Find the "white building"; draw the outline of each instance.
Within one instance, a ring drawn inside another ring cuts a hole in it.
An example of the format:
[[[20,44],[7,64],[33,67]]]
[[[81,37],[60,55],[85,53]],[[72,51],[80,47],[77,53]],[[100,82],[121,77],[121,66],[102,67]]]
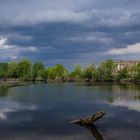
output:
[[[130,68],[135,65],[137,65],[140,61],[131,61],[133,60],[129,61],[123,61],[119,60],[121,61],[114,61],[114,62],[117,66],[117,71],[119,71],[125,68],[126,67]]]

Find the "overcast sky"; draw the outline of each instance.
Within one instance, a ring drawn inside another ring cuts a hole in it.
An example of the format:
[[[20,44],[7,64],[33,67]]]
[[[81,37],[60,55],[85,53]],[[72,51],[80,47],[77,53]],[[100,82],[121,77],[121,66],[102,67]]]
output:
[[[58,63],[60,63],[70,69],[77,65],[77,64],[86,65],[90,63],[93,63],[97,65],[101,62],[107,59],[122,60],[129,60],[131,59],[136,60],[140,59],[140,0],[71,0],[0,0],[0,61],[4,61],[19,60],[23,58],[27,58],[33,61],[42,61],[47,66],[52,66]]]

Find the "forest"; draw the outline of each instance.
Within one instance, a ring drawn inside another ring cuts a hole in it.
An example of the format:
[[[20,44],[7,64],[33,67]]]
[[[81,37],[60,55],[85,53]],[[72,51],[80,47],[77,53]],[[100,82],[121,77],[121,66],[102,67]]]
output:
[[[8,63],[2,62],[0,64],[0,80],[3,81],[10,80],[8,79],[13,80],[17,79],[23,81],[35,81],[54,82],[79,82],[84,81],[88,82],[109,81],[128,81],[139,82],[140,80],[140,63],[131,67],[126,67],[122,69],[119,71],[116,70],[117,65],[111,59],[106,61],[107,62],[102,62],[97,68],[94,64],[90,64],[85,67],[81,67],[80,65],[77,65],[70,73],[67,68],[60,64],[58,64],[53,67],[45,67],[45,65],[41,62],[37,62],[33,63],[29,60],[27,59],[23,59],[18,62],[14,61]]]

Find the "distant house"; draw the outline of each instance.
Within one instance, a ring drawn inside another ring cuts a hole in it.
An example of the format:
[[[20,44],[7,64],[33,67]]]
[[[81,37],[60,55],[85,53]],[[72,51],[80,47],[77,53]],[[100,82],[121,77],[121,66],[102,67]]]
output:
[[[119,60],[121,61],[114,61],[114,62],[117,66],[117,70],[115,71],[119,71],[125,68],[126,67],[131,68],[133,66],[137,65],[140,61],[132,61],[134,60],[128,61],[123,61]]]

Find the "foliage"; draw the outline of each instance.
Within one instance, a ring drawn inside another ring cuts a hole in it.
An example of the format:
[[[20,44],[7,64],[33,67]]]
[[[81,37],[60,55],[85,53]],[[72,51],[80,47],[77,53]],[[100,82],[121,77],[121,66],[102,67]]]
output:
[[[114,80],[115,74],[115,70],[116,66],[112,60],[109,60],[107,61],[103,63],[102,62],[98,69],[99,79],[100,80],[109,81]]]
[[[34,81],[37,79],[42,80],[40,79],[44,78],[43,73],[45,72],[45,68],[43,64],[44,63],[39,62],[35,62],[37,63],[33,64],[32,69],[32,77]]]
[[[126,66],[125,68],[119,71],[117,77],[118,80],[129,79],[130,75],[129,74],[129,70]]]
[[[79,65],[76,66],[74,70],[70,73],[68,71],[63,65],[59,64],[58,64],[53,67],[51,67],[45,68],[44,64],[41,62],[37,62],[33,64],[29,60],[25,59],[22,60],[18,62],[0,63],[0,78],[4,79],[9,78],[17,78],[21,80],[30,80],[37,81],[39,80],[59,82],[76,81],[111,81],[116,80],[120,81],[122,80],[140,81],[140,63],[139,63],[136,65],[130,67],[126,67],[120,70],[121,71],[116,71],[116,67],[115,63],[111,60],[107,60],[107,61],[100,64],[98,68],[97,68],[92,64],[89,65],[83,68]]]
[[[81,66],[79,65],[77,65],[74,70],[74,71],[71,72],[70,75],[73,79],[77,81],[81,81],[83,75]]]
[[[58,64],[54,67],[50,68],[47,69],[47,71],[48,79],[52,79],[58,81],[67,81],[68,79],[68,70],[67,69],[62,66],[64,65]]]
[[[47,74],[47,78],[50,79],[54,80],[55,78],[55,73],[54,68],[50,67],[49,67],[46,72]]]
[[[0,63],[0,78],[6,78],[7,76],[8,64],[9,63]]]
[[[32,65],[30,61],[25,59],[21,60],[18,64],[17,69],[17,74],[20,79],[25,80],[31,80],[32,74],[31,70],[32,66],[31,68]]]
[[[45,68],[45,70],[40,71],[40,75],[42,78],[42,80],[46,81],[48,78],[48,72]]]
[[[88,66],[83,70],[83,76],[85,79],[92,80],[97,80],[98,78],[97,70],[95,66],[92,64]]]
[[[133,67],[131,71],[131,75],[132,79],[136,81],[140,81],[140,62],[135,66]]]
[[[18,78],[18,73],[17,75],[18,69],[17,70],[18,66],[18,63],[16,62],[12,62],[8,63],[8,65],[7,76],[10,78]]]
[[[57,64],[54,68],[55,78],[59,80],[58,81],[64,80],[63,79],[63,74],[66,70],[67,73],[67,71],[61,64]]]

